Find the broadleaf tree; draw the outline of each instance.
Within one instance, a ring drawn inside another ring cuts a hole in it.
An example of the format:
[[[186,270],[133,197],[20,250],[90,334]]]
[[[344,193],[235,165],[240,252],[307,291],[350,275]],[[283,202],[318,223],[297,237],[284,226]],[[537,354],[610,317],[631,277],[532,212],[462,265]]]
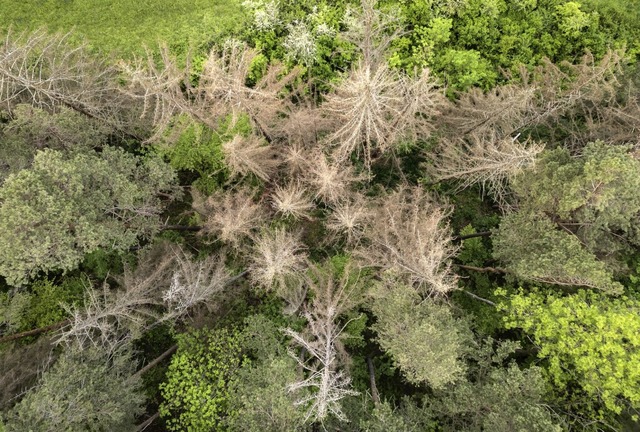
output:
[[[532,336],[539,348],[538,357],[548,360],[547,370],[555,385],[564,388],[572,383],[577,383],[592,397],[601,400],[609,410],[620,413],[627,405],[638,411],[640,404],[640,323],[637,318],[640,306],[639,300],[629,297],[609,298],[600,293],[582,290],[573,295],[562,296],[542,291],[527,293],[522,292],[510,297],[502,307],[509,313],[505,319],[508,328],[520,328]]]

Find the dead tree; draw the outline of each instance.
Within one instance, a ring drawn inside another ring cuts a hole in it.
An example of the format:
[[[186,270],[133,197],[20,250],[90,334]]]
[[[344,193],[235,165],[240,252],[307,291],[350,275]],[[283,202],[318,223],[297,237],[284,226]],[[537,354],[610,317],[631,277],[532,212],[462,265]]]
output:
[[[55,111],[61,107],[65,107],[106,125],[130,137],[140,139],[139,132],[144,123],[131,121],[139,116],[135,114],[138,104],[122,92],[119,83],[119,71],[105,60],[91,54],[85,45],[72,43],[70,34],[49,34],[43,30],[38,30],[32,33],[15,34],[9,31],[0,45],[0,102],[10,113],[18,104],[27,104],[50,111]]]
[[[330,413],[342,420],[346,419],[340,405],[341,399],[358,393],[350,388],[350,379],[339,359],[344,358],[344,351],[341,346],[340,339],[347,323],[340,323],[340,316],[357,305],[363,300],[362,287],[357,278],[353,280],[353,275],[348,267],[343,272],[341,278],[337,278],[327,270],[313,267],[311,276],[307,282],[315,295],[313,303],[305,308],[303,315],[307,321],[307,330],[301,333],[288,328],[284,331],[302,351],[300,355],[290,349],[290,354],[307,374],[306,379],[289,385],[289,391],[294,392],[304,389],[310,390],[295,403],[306,407],[306,421],[323,421]]]

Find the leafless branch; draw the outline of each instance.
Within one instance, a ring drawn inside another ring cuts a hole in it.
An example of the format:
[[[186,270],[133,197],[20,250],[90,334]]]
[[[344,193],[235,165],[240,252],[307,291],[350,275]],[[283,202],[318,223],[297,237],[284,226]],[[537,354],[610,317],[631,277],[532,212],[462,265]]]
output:
[[[328,138],[336,147],[336,156],[339,161],[344,161],[355,151],[362,153],[366,166],[370,167],[374,150],[385,153],[404,141],[428,138],[432,129],[431,120],[444,100],[441,91],[437,89],[427,70],[412,77],[392,70],[384,62],[375,68],[360,61],[345,80],[340,83],[333,93],[327,96],[327,101],[322,107],[327,116],[334,120],[337,126],[335,130]]]
[[[318,198],[327,203],[335,203],[345,199],[352,193],[351,188],[356,182],[364,180],[364,176],[358,175],[354,172],[354,168],[350,164],[331,161],[324,153],[317,151],[311,155],[311,159],[308,161],[306,174],[304,180],[315,192],[315,198]]]
[[[216,48],[212,49],[199,76],[197,87],[191,83],[192,72],[189,62],[186,68],[181,68],[166,46],[161,47],[159,63],[150,52],[145,61],[139,60],[134,63],[123,63],[122,67],[129,80],[128,95],[144,100],[146,113],[152,113],[153,122],[156,126],[156,133],[150,140],[158,139],[171,124],[174,117],[179,114],[185,114],[214,130],[219,126],[221,120],[229,118],[236,119],[242,114],[248,115],[258,131],[269,141],[275,120],[280,112],[284,110],[279,93],[298,74],[297,69],[285,74],[281,66],[273,65],[255,86],[246,86],[246,79],[257,52],[241,44],[229,44],[220,50]]]
[[[478,183],[485,190],[489,192],[504,209],[508,206],[508,181],[516,175],[534,164],[537,156],[543,151],[544,145],[530,142],[520,143],[517,138],[499,138],[495,135],[490,134],[483,136],[473,134],[464,138],[444,139],[435,154],[434,173],[438,180],[456,179],[460,181],[459,188],[463,189]]]
[[[10,112],[17,104],[26,103],[52,112],[62,106],[69,108],[125,134],[137,138],[135,130],[141,124],[132,122],[138,107],[134,100],[123,94],[119,89],[118,71],[106,62],[91,54],[85,45],[72,43],[70,34],[49,34],[43,29],[30,33],[15,34],[9,31],[0,45],[0,101]]]
[[[336,203],[331,206],[332,212],[327,219],[326,224],[326,228],[332,231],[346,236],[347,243],[352,244],[356,243],[362,236],[366,224],[372,212],[368,205],[365,197],[360,194],[352,193],[349,197]]]
[[[196,190],[192,191],[194,209],[200,213],[205,218],[202,233],[216,236],[221,240],[238,248],[243,239],[251,236],[265,221],[266,215],[262,205],[255,201],[253,191],[246,189],[241,189],[236,191],[218,191],[206,198],[202,197]]]
[[[248,268],[251,280],[267,289],[287,289],[287,279],[296,278],[305,267],[306,257],[303,252],[304,248],[297,235],[281,229],[276,229],[272,231],[266,231],[255,237],[251,262]]]
[[[179,318],[185,314],[189,308],[197,304],[206,303],[222,290],[231,279],[221,257],[211,256],[202,261],[195,262],[178,248],[164,245],[150,250],[142,259],[135,271],[127,269],[119,284],[123,289],[112,288],[105,282],[101,290],[88,289],[84,307],[71,307],[67,309],[71,316],[69,324],[62,329],[56,343],[70,343],[77,342],[80,346],[93,345],[113,351],[148,328],[160,322]]]
[[[290,385],[289,391],[294,392],[300,389],[313,389],[312,393],[295,403],[307,407],[306,420],[323,421],[330,413],[343,420],[347,420],[338,402],[346,396],[358,394],[350,388],[350,379],[339,366],[339,339],[346,325],[339,323],[338,317],[343,313],[362,301],[362,296],[358,286],[359,281],[350,280],[351,274],[349,268],[344,270],[341,280],[336,281],[334,276],[317,268],[312,268],[313,275],[308,281],[316,296],[311,307],[307,308],[303,315],[307,320],[307,333],[300,333],[288,328],[283,331],[292,338],[294,343],[300,347],[312,357],[308,361],[300,357],[290,350],[290,354],[307,374],[307,378]]]
[[[223,143],[222,148],[226,165],[234,176],[244,176],[250,173],[267,182],[279,164],[276,153],[273,147],[267,144],[257,136],[253,135],[246,137],[237,134],[232,140]]]
[[[310,213],[314,206],[300,182],[293,182],[283,187],[277,186],[272,198],[272,205],[278,212],[284,216],[289,216],[295,219],[310,218]]]
[[[456,278],[451,269],[451,259],[458,249],[451,243],[451,236],[445,221],[448,211],[446,207],[439,205],[420,188],[403,188],[380,199],[365,229],[364,235],[368,243],[357,250],[357,254],[367,265],[393,271],[404,276],[407,282],[424,293],[432,295],[444,294],[456,288]]]

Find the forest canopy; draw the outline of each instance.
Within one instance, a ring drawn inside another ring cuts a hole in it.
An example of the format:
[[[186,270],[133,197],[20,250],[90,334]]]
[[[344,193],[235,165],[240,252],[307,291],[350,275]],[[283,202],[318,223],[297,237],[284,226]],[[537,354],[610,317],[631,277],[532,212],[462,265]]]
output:
[[[589,0],[395,0],[176,2],[103,3],[89,0],[10,3],[0,0],[0,283],[0,431],[498,431],[619,431],[636,429],[640,421],[640,150],[640,2]]]

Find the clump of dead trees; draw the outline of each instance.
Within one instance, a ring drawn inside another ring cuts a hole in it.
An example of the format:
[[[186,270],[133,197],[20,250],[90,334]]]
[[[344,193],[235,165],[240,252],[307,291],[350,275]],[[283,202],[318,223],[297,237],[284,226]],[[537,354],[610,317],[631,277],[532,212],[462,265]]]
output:
[[[473,90],[448,101],[443,88],[428,70],[404,71],[389,68],[385,55],[393,33],[384,28],[394,21],[374,9],[372,0],[362,1],[361,26],[348,35],[363,55],[328,94],[317,97],[303,91],[299,69],[273,63],[254,85],[246,82],[257,51],[240,43],[213,48],[201,69],[196,73],[189,62],[182,68],[166,47],[144,59],[115,66],[94,59],[81,47],[72,47],[67,36],[51,36],[44,33],[8,35],[0,46],[0,103],[10,115],[18,104],[27,103],[51,111],[67,108],[150,144],[180,136],[174,118],[184,116],[216,133],[223,122],[248,115],[253,129],[249,136],[236,135],[220,148],[231,180],[209,196],[192,189],[193,212],[200,218],[199,242],[216,245],[221,252],[198,260],[182,249],[164,244],[152,248],[113,285],[89,291],[83,306],[69,309],[70,319],[57,336],[57,342],[97,345],[112,351],[157,323],[186,317],[197,306],[215,307],[215,302],[243,275],[255,289],[275,292],[288,303],[287,313],[299,313],[309,324],[304,332],[284,330],[307,356],[291,351],[307,374],[305,380],[291,384],[291,389],[312,388],[311,396],[298,402],[308,407],[307,419],[322,420],[330,413],[341,418],[340,399],[353,393],[341,361],[340,337],[346,323],[343,315],[367,298],[346,269],[342,281],[325,275],[313,265],[309,252],[329,245],[351,256],[356,266],[369,268],[379,278],[390,274],[425,298],[444,297],[458,288],[451,262],[457,251],[447,221],[449,206],[420,187],[404,184],[371,193],[372,167],[398,157],[397,150],[408,142],[436,142],[425,154],[430,163],[423,169],[435,181],[452,180],[462,188],[479,184],[508,211],[518,205],[509,196],[509,179],[533,164],[544,147],[539,131],[559,123],[587,125],[569,131],[571,146],[576,149],[597,138],[620,143],[638,139],[627,132],[640,129],[640,103],[636,96],[621,97],[623,55],[614,51],[598,62],[589,55],[577,66],[545,63],[488,92]],[[229,261],[242,272],[230,272]]]

